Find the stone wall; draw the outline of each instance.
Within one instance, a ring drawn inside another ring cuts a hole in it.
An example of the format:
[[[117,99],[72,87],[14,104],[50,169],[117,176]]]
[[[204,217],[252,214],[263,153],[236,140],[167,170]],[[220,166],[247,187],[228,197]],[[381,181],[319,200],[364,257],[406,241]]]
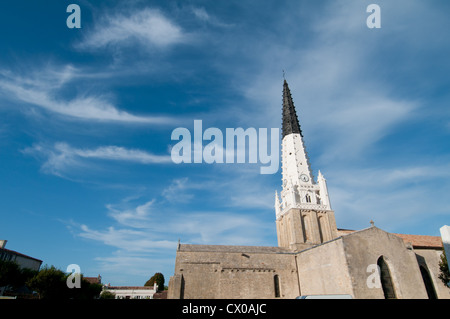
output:
[[[171,284],[174,289],[181,292],[181,298],[192,299],[210,298],[214,299],[245,298],[255,299],[264,298],[276,298],[275,281],[275,275],[279,279],[279,298],[294,298],[299,295],[297,280],[297,272],[294,255],[285,249],[276,247],[228,246],[190,245],[180,245],[177,255],[175,267],[175,276],[171,278]],[[170,292],[170,296],[178,294]]]
[[[351,276],[355,298],[372,299],[384,299],[384,294],[381,287],[370,287],[367,283],[368,277],[373,273],[367,270],[370,265],[377,265],[377,261],[382,256],[388,266],[391,276],[395,292],[397,298],[401,299],[428,298],[418,264],[412,247],[407,247],[402,239],[392,234],[386,232],[376,227],[368,228],[342,237],[350,275]]]
[[[301,252],[297,256],[297,260],[300,285],[301,295],[345,294],[353,295],[352,287],[342,241],[343,239],[339,238]]]
[[[414,249],[419,265],[424,267],[428,272],[431,278],[432,283],[438,299],[450,299],[450,290],[438,277],[440,272],[439,267],[440,256],[443,251],[434,249]]]

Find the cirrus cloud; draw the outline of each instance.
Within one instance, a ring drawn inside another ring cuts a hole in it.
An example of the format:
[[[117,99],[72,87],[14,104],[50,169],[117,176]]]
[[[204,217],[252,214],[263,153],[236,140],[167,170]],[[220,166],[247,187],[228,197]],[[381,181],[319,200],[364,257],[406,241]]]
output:
[[[36,144],[31,147],[25,148],[22,153],[44,158],[44,162],[41,167],[44,172],[60,176],[67,171],[76,168],[83,167],[85,168],[89,166],[85,161],[91,159],[127,162],[142,164],[168,164],[172,163],[170,155],[156,155],[145,151],[134,149],[129,149],[118,146],[102,146],[94,149],[80,148],[75,148],[62,141],[51,146]]]
[[[175,44],[187,42],[188,37],[178,25],[162,14],[159,10],[147,8],[125,14],[121,13],[110,15],[105,15],[95,27],[93,32],[89,33],[76,47],[80,49],[98,49],[110,46],[131,46],[138,43],[140,46],[148,49],[155,48],[163,49]]]

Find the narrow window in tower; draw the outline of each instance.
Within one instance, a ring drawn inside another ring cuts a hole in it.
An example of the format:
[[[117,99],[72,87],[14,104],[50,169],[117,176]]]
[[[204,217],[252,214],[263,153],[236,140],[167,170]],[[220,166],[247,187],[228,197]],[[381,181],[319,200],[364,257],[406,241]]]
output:
[[[329,230],[329,226],[326,215],[322,214],[319,218],[319,230],[321,241],[321,242],[325,242],[326,241],[331,240],[331,235]]]
[[[324,238],[322,230],[323,226],[323,218],[321,215],[318,219],[319,223],[319,230],[320,242],[322,243],[324,242]]]
[[[309,194],[306,194],[305,199],[307,203],[311,203],[311,198]]]
[[[276,275],[274,277],[274,286],[275,294],[275,298],[279,298],[280,296],[280,288],[279,277],[280,276]]]
[[[306,215],[302,215],[302,227],[304,242],[309,242],[309,237],[310,239],[309,232],[309,223],[308,216]]]

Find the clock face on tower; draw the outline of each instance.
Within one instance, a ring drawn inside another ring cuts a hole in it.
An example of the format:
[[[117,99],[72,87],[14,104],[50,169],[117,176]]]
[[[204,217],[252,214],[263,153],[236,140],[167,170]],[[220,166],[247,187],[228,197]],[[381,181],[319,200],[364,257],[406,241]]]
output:
[[[301,174],[300,177],[301,181],[306,182],[310,181],[309,180],[309,177],[307,175],[303,174]]]

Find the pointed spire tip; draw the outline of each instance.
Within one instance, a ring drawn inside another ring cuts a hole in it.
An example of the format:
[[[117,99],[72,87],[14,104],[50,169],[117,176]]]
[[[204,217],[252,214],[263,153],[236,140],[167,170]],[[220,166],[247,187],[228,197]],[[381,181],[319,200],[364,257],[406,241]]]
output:
[[[294,104],[292,98],[289,87],[285,78],[283,88],[283,108],[282,115],[283,113],[282,120],[282,138],[290,134],[299,134],[303,137],[300,127]]]

